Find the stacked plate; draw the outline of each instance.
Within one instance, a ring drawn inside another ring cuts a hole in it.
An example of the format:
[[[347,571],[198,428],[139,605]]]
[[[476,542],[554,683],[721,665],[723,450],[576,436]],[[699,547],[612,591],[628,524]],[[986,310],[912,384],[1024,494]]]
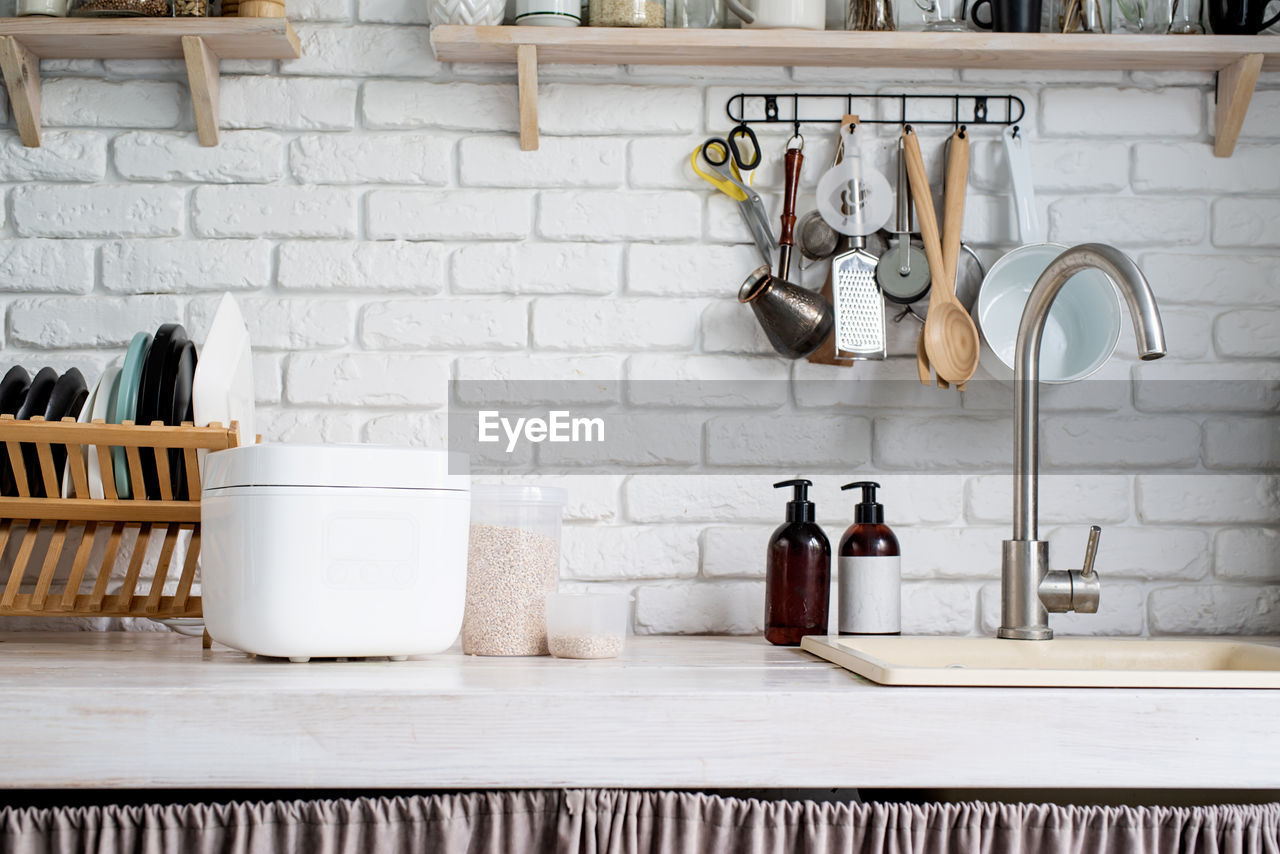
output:
[[[78,417],[85,407],[89,392],[84,376],[78,369],[72,368],[60,376],[54,368],[46,367],[39,369],[34,378],[22,366],[13,366],[0,381],[0,414],[12,415],[19,420],[27,420],[38,415],[49,421],[58,421],[65,417]],[[21,449],[29,494],[34,497],[47,497],[40,471],[40,463],[34,445],[23,444]],[[0,494],[7,496],[19,496],[16,476],[6,454],[0,456]],[[60,450],[54,446],[54,465],[60,473],[65,463],[65,448]]]
[[[252,365],[248,333],[235,300],[227,294],[220,304],[205,345],[206,358],[198,363],[196,347],[181,324],[165,323],[153,333],[135,333],[124,356],[111,364],[91,390],[80,371],[73,368],[60,377],[52,368],[43,368],[33,379],[22,366],[12,367],[0,382],[0,414],[13,414],[18,420],[40,415],[53,422],[69,415],[83,422],[102,420],[116,425],[128,421],[141,425],[224,424],[239,421],[243,443],[255,437]],[[111,448],[115,492],[122,499],[136,497],[159,501],[164,493],[154,455],[145,451],[140,454],[141,482],[133,480],[124,448]],[[169,492],[177,501],[190,498],[181,450],[168,450]],[[88,445],[84,449],[91,498],[105,498],[97,449]],[[36,450],[24,445],[23,452],[31,496],[45,497]],[[17,484],[6,454],[0,453],[0,495],[18,495]],[[54,461],[64,498],[71,495],[70,477],[65,470],[65,448],[60,459],[54,444]]]

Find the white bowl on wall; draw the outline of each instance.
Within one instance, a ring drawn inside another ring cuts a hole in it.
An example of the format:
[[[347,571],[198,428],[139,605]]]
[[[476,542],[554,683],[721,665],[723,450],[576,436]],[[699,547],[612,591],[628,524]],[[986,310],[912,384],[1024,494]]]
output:
[[[1118,293],[1108,276],[1097,270],[1084,270],[1071,277],[1055,300],[1046,320],[1040,351],[1040,381],[1047,383],[1068,383],[1089,377],[1104,365],[1116,349],[1123,317]],[[1003,256],[987,273],[971,312],[982,338],[980,363],[993,378],[1008,381],[1014,380],[1014,358],[1019,323],[1032,288],[1049,263],[1068,247],[1058,244],[1040,243],[1020,247]]]

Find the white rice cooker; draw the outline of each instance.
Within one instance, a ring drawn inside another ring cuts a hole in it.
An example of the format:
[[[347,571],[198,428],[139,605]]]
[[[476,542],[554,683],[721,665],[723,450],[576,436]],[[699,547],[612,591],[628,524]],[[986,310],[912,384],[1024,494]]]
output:
[[[461,626],[464,607],[471,486],[465,454],[388,446],[259,444],[210,453],[204,462],[201,547],[203,613],[207,629],[214,640],[247,652],[304,661],[312,657],[406,656],[439,652],[453,644]]]

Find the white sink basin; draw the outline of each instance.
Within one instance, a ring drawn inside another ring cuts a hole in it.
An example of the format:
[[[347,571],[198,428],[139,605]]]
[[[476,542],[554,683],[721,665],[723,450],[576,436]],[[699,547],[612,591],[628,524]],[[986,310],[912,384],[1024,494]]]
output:
[[[802,639],[802,648],[873,681],[887,685],[1033,687],[1280,688],[1280,647],[1234,639],[1058,638],[1048,641],[1025,641],[990,638],[834,636],[809,636]]]

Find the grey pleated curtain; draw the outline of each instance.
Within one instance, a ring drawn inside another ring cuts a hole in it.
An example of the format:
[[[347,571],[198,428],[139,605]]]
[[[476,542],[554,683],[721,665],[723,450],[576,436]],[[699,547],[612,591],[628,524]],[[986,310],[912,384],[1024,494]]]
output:
[[[1116,808],[987,803],[908,805],[746,800],[691,793],[606,790],[547,790],[416,797],[159,806],[0,809],[0,851],[4,854],[168,854],[266,854],[273,851],[313,854],[364,854],[390,852],[520,854],[968,854],[1280,854],[1280,805],[1185,808]]]

